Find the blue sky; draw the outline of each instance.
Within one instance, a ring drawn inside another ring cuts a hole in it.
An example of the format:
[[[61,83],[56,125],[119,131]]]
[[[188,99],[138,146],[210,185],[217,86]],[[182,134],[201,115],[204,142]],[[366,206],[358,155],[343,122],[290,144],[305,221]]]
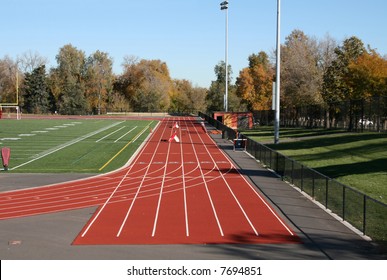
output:
[[[210,87],[211,81],[215,79],[214,68],[217,63],[225,58],[225,12],[220,10],[222,0],[44,0],[0,0],[1,5],[0,16],[0,59],[7,55],[14,59],[28,51],[37,52],[48,59],[51,67],[56,65],[55,57],[61,47],[69,43],[89,55],[98,50],[106,52],[114,59],[114,72],[120,74],[122,70],[121,65],[125,56],[135,56],[146,59],[159,59],[167,63],[172,78],[190,80],[194,86]],[[387,55],[387,0],[326,0],[322,1],[302,0],[281,0],[281,44],[294,29],[299,29],[308,35],[320,39],[328,34],[340,43],[347,37],[356,36],[383,55]],[[233,68],[233,82],[242,68],[247,67],[249,55],[261,51],[271,52],[275,49],[277,0],[229,0],[229,63]]]

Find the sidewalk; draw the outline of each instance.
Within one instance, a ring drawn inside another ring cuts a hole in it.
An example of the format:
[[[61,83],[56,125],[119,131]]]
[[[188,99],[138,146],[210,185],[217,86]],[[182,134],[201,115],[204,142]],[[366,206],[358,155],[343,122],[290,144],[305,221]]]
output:
[[[228,140],[222,139],[221,134],[210,134],[218,145],[234,162],[239,171],[247,177],[260,191],[264,195],[274,208],[305,242],[305,246],[310,246],[320,251],[329,259],[387,259],[387,252],[382,253],[379,247],[358,233],[351,229],[351,226],[346,224],[324,210],[298,190],[282,180],[273,172],[265,168],[245,151],[234,151],[232,142]],[[215,129],[207,124],[208,131]]]

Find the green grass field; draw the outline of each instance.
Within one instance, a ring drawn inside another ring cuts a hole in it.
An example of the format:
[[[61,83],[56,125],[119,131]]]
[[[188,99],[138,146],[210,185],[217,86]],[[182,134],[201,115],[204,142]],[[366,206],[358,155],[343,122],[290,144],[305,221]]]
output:
[[[8,172],[16,173],[104,173],[117,169],[126,163],[150,133],[150,127],[154,128],[158,121],[136,120],[81,119],[41,119],[35,120],[23,119],[21,120],[0,120],[0,147],[10,147],[11,153]]]
[[[387,203],[387,133],[373,133],[369,132],[359,133],[351,133],[338,130],[308,129],[291,129],[283,128],[280,132],[280,143],[276,145],[270,143],[273,143],[273,133],[272,128],[262,128],[256,131],[243,132],[259,142],[269,143],[268,146],[273,149],[307,166],[312,168],[325,175],[336,179],[340,182],[357,189],[380,201]]]

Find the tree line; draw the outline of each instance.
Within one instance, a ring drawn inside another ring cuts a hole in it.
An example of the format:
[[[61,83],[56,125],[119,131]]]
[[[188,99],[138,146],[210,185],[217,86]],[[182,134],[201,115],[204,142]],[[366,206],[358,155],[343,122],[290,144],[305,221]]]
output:
[[[364,103],[379,100],[378,113],[377,119],[379,124],[387,115],[387,56],[381,56],[377,51],[369,46],[366,47],[360,39],[354,36],[347,38],[340,44],[334,39],[328,35],[321,39],[308,36],[300,30],[294,30],[285,40],[281,47],[281,110],[287,110],[297,123],[301,111],[306,107],[325,111],[325,127],[332,127],[338,115],[343,113],[342,104],[349,104],[348,119],[350,131],[354,126],[354,112],[364,112]],[[228,91],[231,95],[229,107],[235,111],[264,111],[271,110],[273,90],[273,83],[275,79],[275,51],[271,55],[262,51],[248,56],[248,66],[240,71],[235,83]],[[220,108],[224,88],[225,66],[223,62],[214,68],[218,79],[211,84],[207,98],[210,110],[216,110]],[[363,118],[367,116],[359,116]]]
[[[223,100],[226,82],[226,66],[223,60],[214,67],[215,79],[208,88],[195,87],[189,80],[172,79],[166,62],[158,60],[147,60],[134,57],[125,57],[123,65],[123,73],[119,75],[112,73],[113,61],[108,53],[97,51],[88,56],[83,52],[70,44],[62,47],[56,57],[57,66],[50,69],[46,68],[47,61],[38,54],[26,53],[15,62],[7,56],[0,60],[0,103],[14,102],[15,98],[16,84],[20,85],[19,94],[19,103],[23,112],[32,113],[91,114],[103,114],[110,111],[115,112],[156,112],[163,111],[176,112],[219,111],[223,110]],[[319,106],[326,109],[328,118],[333,118],[337,110],[334,104],[345,101],[364,100],[387,95],[387,58],[363,43],[360,39],[354,36],[347,38],[340,44],[330,36],[319,39],[306,35],[300,30],[293,30],[281,46],[281,107],[294,110],[294,115],[302,106]],[[247,67],[241,70],[233,83],[232,78],[232,68],[228,64],[229,111],[251,111],[270,110],[272,101],[272,89],[275,78],[275,52],[269,53],[262,51],[247,57]]]
[[[15,62],[7,56],[0,60],[0,103],[15,103],[17,90],[19,94],[19,105],[24,113],[42,114],[55,113],[67,115],[104,114],[108,112],[196,112],[206,110],[205,102],[206,88],[194,87],[190,81],[173,79],[170,77],[169,70],[166,63],[159,60],[146,60],[133,57],[125,57],[123,65],[124,72],[120,75],[113,74],[113,60],[108,54],[99,50],[88,56],[82,51],[69,44],[62,47],[56,56],[57,66],[50,69],[46,69],[47,60],[36,53],[26,53]]]

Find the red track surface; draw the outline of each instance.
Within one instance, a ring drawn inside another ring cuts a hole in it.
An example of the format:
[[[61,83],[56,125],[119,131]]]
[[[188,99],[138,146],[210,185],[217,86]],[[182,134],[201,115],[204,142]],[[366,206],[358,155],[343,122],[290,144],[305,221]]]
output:
[[[287,243],[299,242],[298,238],[285,224],[269,206],[256,190],[239,173],[225,155],[202,129],[201,125],[191,118],[183,119],[170,118],[161,122],[139,153],[128,166],[118,171],[84,180],[70,182],[56,185],[0,194],[0,219],[6,219],[68,210],[93,206],[101,206],[74,241],[73,245],[114,244],[200,244],[223,243]],[[175,130],[181,143],[167,141]],[[180,127],[176,129],[172,127],[177,121]]]

